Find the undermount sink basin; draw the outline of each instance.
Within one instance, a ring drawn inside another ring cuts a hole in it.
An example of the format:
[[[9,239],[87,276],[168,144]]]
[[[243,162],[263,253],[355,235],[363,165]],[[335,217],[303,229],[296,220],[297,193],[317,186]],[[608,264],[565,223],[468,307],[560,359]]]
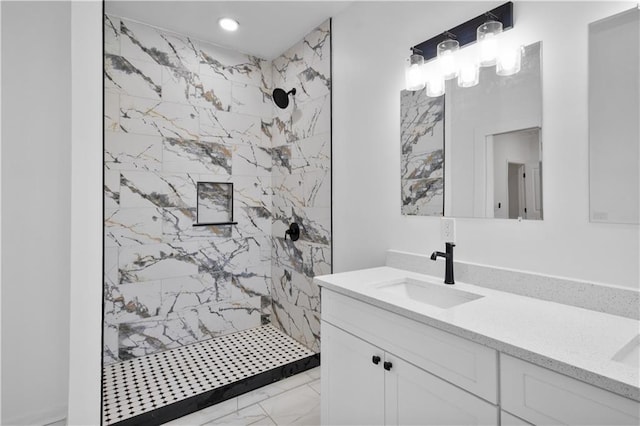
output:
[[[402,279],[378,285],[376,289],[394,296],[405,298],[441,308],[446,309],[476,300],[484,296],[456,289],[444,284],[436,284],[411,278],[404,278]]]
[[[627,365],[631,367],[638,368],[640,363],[640,335],[636,336],[628,343],[617,352],[611,360],[622,363]]]

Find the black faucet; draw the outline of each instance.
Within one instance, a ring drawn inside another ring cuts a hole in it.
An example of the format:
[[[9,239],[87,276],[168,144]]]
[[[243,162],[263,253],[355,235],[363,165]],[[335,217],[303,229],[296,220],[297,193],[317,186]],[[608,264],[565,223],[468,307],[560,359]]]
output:
[[[453,247],[455,247],[455,244],[447,242],[445,244],[446,248],[446,252],[444,253],[437,251],[433,252],[430,258],[435,261],[439,257],[444,257],[446,261],[444,284],[455,284],[454,280],[453,259]]]

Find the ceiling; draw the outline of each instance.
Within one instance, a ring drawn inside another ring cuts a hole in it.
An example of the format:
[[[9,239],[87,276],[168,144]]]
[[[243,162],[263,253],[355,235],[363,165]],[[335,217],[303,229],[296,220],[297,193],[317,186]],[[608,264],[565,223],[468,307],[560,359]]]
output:
[[[142,22],[235,50],[270,60],[278,56],[301,39],[318,25],[341,11],[351,4],[351,1],[173,1],[143,1],[105,0],[105,13]],[[216,22],[222,17],[232,17],[240,23],[238,31],[231,33],[222,30]]]

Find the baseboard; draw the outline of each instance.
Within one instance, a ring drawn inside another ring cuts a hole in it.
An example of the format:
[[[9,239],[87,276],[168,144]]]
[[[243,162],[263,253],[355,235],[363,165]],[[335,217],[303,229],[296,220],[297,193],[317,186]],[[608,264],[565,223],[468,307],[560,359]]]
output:
[[[1,424],[6,426],[13,425],[33,425],[46,426],[60,422],[66,419],[68,407],[64,406],[65,407],[59,407],[52,409],[39,412],[34,412],[32,409],[28,414],[16,416],[11,418],[3,418]]]

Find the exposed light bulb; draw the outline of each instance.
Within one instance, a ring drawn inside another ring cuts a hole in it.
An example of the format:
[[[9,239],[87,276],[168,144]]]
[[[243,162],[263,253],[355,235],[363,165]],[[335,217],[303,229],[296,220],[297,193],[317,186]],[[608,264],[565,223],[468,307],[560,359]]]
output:
[[[496,60],[498,49],[498,42],[493,34],[489,34],[480,44],[480,64],[483,66],[489,66],[494,65]]]
[[[472,62],[467,62],[461,66],[459,71],[458,78],[457,82],[459,87],[466,88],[476,86],[479,82],[479,69],[478,65]]]
[[[498,35],[502,33],[503,28],[501,22],[495,21],[488,21],[478,27],[477,32],[477,39],[480,46],[480,66],[488,66],[495,65],[499,47]]]
[[[239,23],[235,20],[231,18],[225,18],[221,18],[218,22],[220,27],[225,30],[227,31],[231,31],[232,32],[237,30],[239,26]]]
[[[497,75],[504,76],[508,76],[513,75],[519,72],[521,68],[522,47],[518,46],[519,47],[503,48],[498,57],[496,67],[496,71]]]
[[[437,74],[433,74],[428,78],[426,85],[426,95],[429,97],[436,97],[444,95],[445,91],[445,81],[442,75]]]
[[[456,61],[456,53],[459,49],[459,42],[456,40],[448,39],[438,44],[437,49],[437,55],[440,65],[443,78],[448,79],[454,78],[457,76],[458,72]]]
[[[424,59],[421,55],[413,54],[408,60],[406,69],[405,70],[405,76],[406,90],[415,91],[423,89],[425,85],[422,67],[424,63]]]

